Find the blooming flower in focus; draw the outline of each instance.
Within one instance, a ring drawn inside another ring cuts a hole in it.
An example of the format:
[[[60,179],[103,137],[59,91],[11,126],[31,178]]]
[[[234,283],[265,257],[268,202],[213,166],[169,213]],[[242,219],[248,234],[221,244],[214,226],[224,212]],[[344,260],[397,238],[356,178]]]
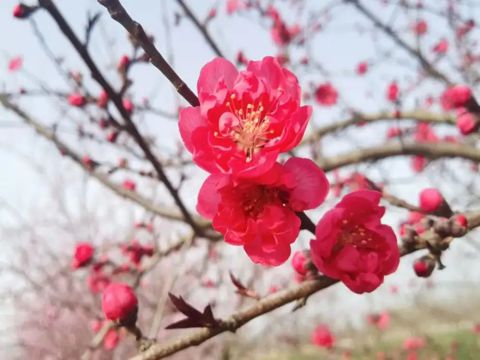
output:
[[[291,158],[283,165],[276,163],[269,172],[259,177],[248,179],[236,178],[226,175],[211,175],[204,183],[199,193],[197,208],[198,212],[205,217],[212,220],[213,228],[223,234],[226,242],[235,245],[243,246],[247,254],[254,262],[266,265],[279,265],[286,261],[290,255],[290,244],[295,241],[300,230],[301,222],[295,212],[315,208],[323,202],[327,194],[329,186],[326,176],[310,159]]]
[[[310,242],[312,260],[318,269],[329,277],[340,280],[351,290],[356,293],[371,292],[381,285],[385,275],[391,274],[397,269],[399,262],[399,251],[394,233],[391,227],[380,223],[386,208],[378,206],[381,196],[380,192],[368,190],[360,190],[346,195],[334,208],[326,213],[317,225],[316,230],[316,239]]]
[[[260,61],[250,61],[245,71],[238,72],[234,65],[222,58],[217,58],[205,65],[201,71],[197,85],[200,105],[195,107],[188,107],[181,110],[179,120],[180,133],[187,149],[192,153],[194,162],[199,166],[213,174],[232,174],[238,177],[249,177],[261,175],[270,169],[275,162],[279,153],[289,151],[301,141],[311,113],[311,106],[300,106],[300,89],[297,79],[290,71],[281,67],[273,57],[266,57]]]
[[[335,88],[329,83],[325,83],[317,87],[316,91],[315,92],[315,98],[320,105],[327,106],[331,106],[336,104],[337,102],[338,94]]]
[[[312,334],[311,339],[312,343],[317,346],[322,347],[329,349],[333,347],[335,343],[335,337],[331,332],[327,325],[320,325],[319,326],[315,328]]]

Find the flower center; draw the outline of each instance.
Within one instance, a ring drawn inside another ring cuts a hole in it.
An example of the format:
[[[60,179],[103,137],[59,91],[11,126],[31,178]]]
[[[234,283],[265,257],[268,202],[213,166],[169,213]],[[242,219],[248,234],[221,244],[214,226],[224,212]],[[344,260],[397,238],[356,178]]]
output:
[[[264,186],[249,186],[242,189],[237,189],[241,206],[245,214],[249,217],[256,218],[263,210],[266,205],[271,204],[281,204],[282,206],[286,206],[288,199],[288,193],[278,188],[272,188]]]
[[[239,121],[232,129],[230,135],[236,143],[239,149],[245,152],[247,163],[251,162],[253,157],[269,140],[268,135],[273,133],[273,130],[269,130],[270,123],[268,119],[265,115],[265,109],[261,101],[257,104],[250,103],[244,104],[243,101],[236,101],[236,94],[230,94],[230,100],[225,104],[236,117]]]
[[[334,252],[338,251],[346,245],[350,244],[354,247],[360,249],[377,249],[377,244],[372,233],[360,225],[350,225],[348,220],[344,219],[342,222],[342,231],[339,236],[336,244],[334,248]]]

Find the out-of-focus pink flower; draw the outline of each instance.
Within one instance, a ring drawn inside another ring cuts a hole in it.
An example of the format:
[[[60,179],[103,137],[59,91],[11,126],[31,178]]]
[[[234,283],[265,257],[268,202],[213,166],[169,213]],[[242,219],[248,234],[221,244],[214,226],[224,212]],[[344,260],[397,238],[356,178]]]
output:
[[[101,270],[95,270],[90,272],[89,276],[87,278],[87,283],[89,288],[91,292],[95,294],[100,292],[104,290],[106,286],[110,283],[110,278],[104,274]]]
[[[331,106],[336,104],[337,102],[338,97],[338,93],[331,83],[327,83],[319,85],[315,91],[315,98],[317,102],[321,105],[326,106]]]
[[[117,329],[109,329],[105,336],[103,340],[103,346],[105,350],[113,350],[118,344],[120,340],[120,337]]]
[[[124,108],[128,114],[131,114],[134,110],[134,104],[128,99],[123,99],[122,103]]]
[[[396,137],[400,137],[398,136],[402,135],[402,129],[396,126],[392,126],[394,127],[389,127],[387,130],[387,138],[390,139]]]
[[[228,16],[229,15],[231,15],[236,12],[242,10],[246,8],[246,4],[245,4],[244,0],[227,0],[226,8]]]
[[[425,35],[428,29],[428,25],[426,21],[424,20],[419,20],[413,24],[412,29],[414,33],[415,34],[419,36]]]
[[[136,319],[138,307],[138,300],[132,288],[126,284],[118,283],[111,283],[104,289],[102,297],[102,309],[106,319],[114,321],[122,321],[131,320],[135,323],[131,318]]]
[[[457,110],[456,126],[460,131],[462,135],[468,135],[478,130],[480,126],[480,122],[477,116],[469,112],[462,108]]]
[[[154,250],[152,246],[148,246],[140,244],[138,240],[134,239],[130,244],[122,246],[122,251],[124,255],[128,256],[130,260],[134,265],[138,266],[141,262],[142,258],[145,256],[149,257],[153,256]]]
[[[442,195],[438,189],[432,188],[428,188],[422,190],[419,195],[419,204],[421,209],[426,212],[434,212],[440,208],[445,201]]]
[[[316,327],[312,333],[311,337],[311,341],[314,345],[325,348],[330,349],[335,345],[335,341],[336,341],[335,337],[332,333],[327,325],[320,325]]]
[[[86,100],[84,96],[78,93],[73,93],[68,96],[68,100],[69,104],[75,107],[82,107],[86,104]]]
[[[14,72],[20,70],[22,66],[23,62],[23,61],[22,57],[18,56],[11,59],[10,60],[8,64],[8,69],[10,72]]]
[[[127,190],[131,191],[135,191],[136,189],[136,184],[133,180],[127,179],[125,179],[122,184],[122,187]]]
[[[104,108],[107,106],[109,99],[108,93],[104,90],[102,90],[102,91],[98,97],[97,100],[97,105],[102,108]]]
[[[417,350],[423,348],[426,344],[425,339],[421,337],[409,337],[404,340],[403,347],[406,350]]]
[[[94,252],[95,250],[93,246],[89,243],[83,242],[85,243],[80,243],[76,245],[74,255],[72,260],[71,267],[73,269],[77,269],[81,267],[83,267],[90,263],[93,258]]]
[[[358,75],[365,75],[368,70],[368,63],[366,62],[360,62],[357,66],[356,71]]]
[[[120,72],[125,72],[131,61],[130,60],[129,56],[125,55],[122,55],[120,59],[117,66],[117,70]]]
[[[295,25],[289,28],[282,20],[277,20],[279,21],[274,21],[271,31],[271,35],[274,42],[276,44],[279,46],[285,46],[291,43],[300,33],[301,29],[299,25]]]
[[[441,104],[444,110],[448,110],[457,109],[464,107],[470,99],[472,95],[471,90],[468,86],[462,85],[456,85],[449,88],[442,93],[440,100]]]
[[[443,38],[439,42],[435,44],[432,50],[433,50],[435,53],[444,55],[443,54],[447,53],[448,49],[448,40]]]
[[[458,27],[456,31],[456,35],[457,39],[461,40],[462,39],[475,27],[475,21],[473,20],[468,20],[467,22]]]
[[[411,158],[411,166],[413,171],[418,173],[422,171],[425,167],[427,163],[427,161],[424,156],[416,155]]]
[[[386,96],[389,101],[394,103],[398,101],[399,97],[399,88],[397,82],[393,81],[388,85]]]
[[[379,314],[370,314],[368,317],[368,322],[376,327],[380,330],[385,330],[390,324],[390,314],[386,311],[383,312]]]

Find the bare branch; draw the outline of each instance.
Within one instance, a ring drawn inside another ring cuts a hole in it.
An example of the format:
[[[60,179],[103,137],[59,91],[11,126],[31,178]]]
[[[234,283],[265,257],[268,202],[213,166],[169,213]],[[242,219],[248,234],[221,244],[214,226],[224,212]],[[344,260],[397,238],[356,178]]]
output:
[[[122,25],[130,34],[133,38],[143,49],[150,58],[150,60],[155,67],[161,71],[172,84],[180,95],[193,106],[198,106],[199,104],[197,96],[192,91],[177,74],[160,53],[153,44],[150,38],[149,38],[140,24],[132,19],[118,0],[98,0],[99,3],[107,9],[113,19]]]

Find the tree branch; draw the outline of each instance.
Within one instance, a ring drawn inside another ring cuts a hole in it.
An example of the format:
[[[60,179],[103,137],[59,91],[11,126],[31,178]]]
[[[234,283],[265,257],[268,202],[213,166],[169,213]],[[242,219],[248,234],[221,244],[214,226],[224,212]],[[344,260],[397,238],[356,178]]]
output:
[[[197,96],[192,91],[177,74],[156,48],[140,24],[132,19],[118,0],[98,0],[98,3],[106,8],[113,19],[122,25],[142,48],[149,57],[152,64],[163,73],[166,78],[170,81],[180,95],[193,106],[198,106],[199,104]]]
[[[313,142],[326,135],[361,123],[371,123],[380,121],[397,120],[412,120],[437,124],[446,124],[455,125],[455,117],[447,113],[434,113],[418,110],[417,111],[403,112],[396,114],[392,111],[388,112],[382,112],[375,114],[356,114],[348,119],[330,124],[315,130],[312,134],[305,136],[301,144],[305,144]]]
[[[317,164],[325,171],[330,171],[345,166],[368,161],[373,161],[395,156],[414,155],[423,156],[428,159],[449,158],[455,158],[455,157],[467,159],[476,162],[480,162],[480,150],[473,147],[462,144],[455,144],[446,142],[432,143],[394,143],[392,142],[374,147],[356,150],[349,153],[339,155],[328,158],[321,159]]]
[[[211,36],[205,26],[201,24],[197,17],[195,15],[192,11],[185,3],[183,0],[177,0],[177,2],[200,32],[216,55],[220,57],[224,57],[224,56],[217,45],[213,40]]]

